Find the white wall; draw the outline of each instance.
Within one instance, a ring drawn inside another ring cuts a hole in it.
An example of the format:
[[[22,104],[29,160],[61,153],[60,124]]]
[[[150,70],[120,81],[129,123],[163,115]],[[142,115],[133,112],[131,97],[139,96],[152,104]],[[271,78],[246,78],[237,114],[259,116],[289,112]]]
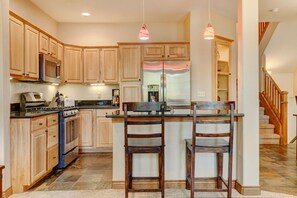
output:
[[[10,2],[9,9],[18,15],[46,32],[55,37],[57,37],[57,29],[58,27],[57,22],[50,17],[37,7],[28,0],[10,0]]]
[[[120,87],[117,85],[113,85],[95,86],[91,86],[87,84],[66,84],[68,85],[63,85],[59,87],[59,92],[63,93],[64,96],[67,96],[76,100],[111,100],[112,98],[112,89],[117,89]]]
[[[88,24],[76,23],[59,23],[58,28],[58,38],[65,43],[69,44],[78,45],[90,46],[109,45],[117,45],[118,42],[139,42],[138,35],[140,29],[141,23],[118,23],[108,24],[92,23]],[[149,42],[184,41],[184,36],[183,29],[184,31],[183,23],[151,23],[147,24],[150,34],[150,38]]]
[[[213,88],[213,83],[212,79],[214,70],[212,67],[212,51],[211,47],[212,41],[203,39],[203,34],[208,22],[208,15],[205,8],[207,7],[207,1],[197,1],[191,12],[191,17],[190,21],[191,27],[190,35],[191,47],[191,61],[192,65],[191,76],[191,96],[192,100],[213,100],[212,92]],[[235,40],[236,36],[236,22],[226,18],[212,13],[212,23],[215,30],[215,34],[231,39]],[[231,99],[235,100],[236,70],[236,47],[234,42],[232,45],[232,66],[231,91],[232,94]],[[205,97],[198,97],[197,91],[201,91],[205,92]]]
[[[56,86],[46,84],[32,83],[24,82],[20,82],[15,80],[11,80],[10,85],[10,103],[19,103],[20,101],[20,94],[24,92],[39,92],[44,93],[44,96],[47,101],[51,101],[52,97],[54,97],[58,89],[58,87]]]
[[[4,181],[3,188],[4,191],[8,189],[11,185],[10,174],[10,145],[9,114],[10,116],[9,97],[10,93],[9,86],[9,36],[8,31],[9,27],[8,22],[9,0],[1,0],[0,3],[0,110],[0,164],[5,165],[3,181]]]

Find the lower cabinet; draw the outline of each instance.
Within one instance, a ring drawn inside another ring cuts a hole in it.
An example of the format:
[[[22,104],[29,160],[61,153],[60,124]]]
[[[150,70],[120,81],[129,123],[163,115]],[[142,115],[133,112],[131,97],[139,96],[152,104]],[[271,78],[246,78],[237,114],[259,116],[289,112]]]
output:
[[[112,122],[111,118],[106,118],[105,115],[111,113],[117,109],[80,109],[79,112],[80,119],[79,130],[80,131],[79,136],[79,148],[81,152],[88,152],[103,151],[103,149],[107,149],[112,150],[113,137]]]
[[[52,114],[31,118],[14,118],[10,120],[11,146],[11,180],[13,192],[16,193],[22,192],[27,190],[48,174],[58,163],[58,114]]]

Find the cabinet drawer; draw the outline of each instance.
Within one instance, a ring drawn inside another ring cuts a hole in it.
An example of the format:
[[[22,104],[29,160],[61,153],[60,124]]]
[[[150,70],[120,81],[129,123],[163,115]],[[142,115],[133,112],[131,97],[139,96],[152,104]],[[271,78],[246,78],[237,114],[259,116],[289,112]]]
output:
[[[48,127],[47,138],[49,139],[47,139],[48,141],[47,148],[50,148],[55,145],[58,144],[58,125],[53,125],[55,126]]]
[[[56,166],[58,163],[58,145],[56,145],[56,146],[48,150],[48,163],[47,170],[49,170]]]
[[[97,117],[105,117],[106,114],[110,114],[118,109],[102,109],[104,110],[100,109],[100,110],[96,110],[96,113]]]
[[[46,128],[46,118],[45,116],[41,116],[41,117],[32,118],[31,121],[31,131],[33,131],[44,128],[45,126]]]
[[[47,118],[47,126],[49,126],[53,125],[58,124],[58,114],[50,114],[52,115],[48,115]]]

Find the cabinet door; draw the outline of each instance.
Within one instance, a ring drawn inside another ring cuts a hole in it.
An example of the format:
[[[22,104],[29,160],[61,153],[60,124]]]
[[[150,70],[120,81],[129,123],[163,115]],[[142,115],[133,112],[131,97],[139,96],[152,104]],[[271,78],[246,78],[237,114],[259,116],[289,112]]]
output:
[[[165,49],[164,45],[144,45],[143,48],[143,58],[146,59],[153,59],[151,58],[155,59],[164,58],[165,50]]]
[[[98,48],[94,49],[84,49],[84,82],[89,83],[99,83],[101,79],[100,76],[100,69],[99,71],[100,61],[99,63],[100,52]]]
[[[103,48],[101,51],[101,67],[100,65],[102,81],[104,83],[118,83],[118,58],[117,60],[118,49],[116,48]]]
[[[58,164],[58,143],[57,145],[48,150],[47,160],[48,164],[47,162],[48,166],[47,164],[47,170],[50,170]]]
[[[79,127],[79,147],[93,147],[93,128],[94,120],[93,122],[94,117],[94,115],[93,117],[94,111],[92,110],[80,110],[79,113],[80,118]]]
[[[58,144],[58,125],[54,125],[47,128],[47,147],[48,149]]]
[[[38,44],[39,32],[35,29],[27,25],[25,25],[25,74],[26,76],[38,79],[39,77],[39,58],[38,54],[39,54]]]
[[[31,181],[32,183],[39,179],[40,178],[45,174],[47,169],[46,164],[46,159],[47,161],[46,154],[46,150],[47,152],[46,145],[46,134],[45,129],[42,129],[37,131],[31,132]]]
[[[141,100],[141,84],[137,83],[122,83],[121,86],[121,97],[120,97],[122,101],[120,102],[140,102]]]
[[[112,147],[113,138],[112,123],[111,119],[110,118],[98,117],[97,119],[96,136],[96,147]]]
[[[10,73],[14,75],[25,75],[24,70],[24,26],[22,22],[15,18],[11,16],[10,16],[9,20],[10,36]]]
[[[58,43],[58,52],[57,57],[61,62],[61,67],[60,65],[61,69],[60,67],[61,75],[60,73],[61,79],[60,77],[61,81],[61,82],[65,82],[65,78],[64,65],[64,48],[62,44]]]
[[[65,82],[82,83],[83,81],[83,74],[82,55],[82,50],[81,48],[71,47],[66,47],[68,46],[64,47],[64,64],[65,78]]]
[[[125,82],[130,81],[141,81],[141,65],[140,46],[138,45],[128,45],[124,46],[120,46],[119,48],[120,50],[120,69],[121,81]]]
[[[48,47],[49,49],[49,37],[46,35],[40,32],[39,35],[39,52],[46,54],[50,53],[49,52]]]
[[[49,53],[52,57],[57,58],[58,56],[58,45],[57,41],[51,38],[50,37],[49,44]]]
[[[166,53],[166,57],[164,58],[179,59],[189,59],[189,45],[187,44],[167,44],[165,47]]]

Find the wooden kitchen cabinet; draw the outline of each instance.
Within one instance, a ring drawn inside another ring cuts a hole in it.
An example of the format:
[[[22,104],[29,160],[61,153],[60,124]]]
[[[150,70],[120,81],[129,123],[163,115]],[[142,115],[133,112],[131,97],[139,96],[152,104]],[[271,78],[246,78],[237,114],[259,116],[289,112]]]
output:
[[[11,174],[12,188],[14,193],[22,192],[31,187],[51,172],[53,167],[55,167],[58,163],[58,113],[47,115],[31,118],[14,118],[10,120],[11,146]]]
[[[49,55],[50,55],[55,58],[59,57],[58,56],[58,42],[55,40],[51,38],[49,40]]]
[[[188,60],[190,59],[189,54],[189,43],[171,43],[163,44],[159,43],[161,44],[144,44],[143,47],[143,59],[146,60]]]
[[[101,60],[100,65],[102,82],[105,83],[118,83],[118,48],[102,48],[100,54],[101,52]]]
[[[100,52],[99,48],[87,48],[83,50],[84,54],[84,82],[87,83],[99,83],[101,82],[100,67]]]
[[[46,54],[49,54],[49,37],[41,32],[39,34],[39,52]]]
[[[141,92],[142,85],[139,83],[121,83],[121,93],[120,91],[121,97],[121,103],[124,102],[138,102],[142,101]]]
[[[108,114],[111,114],[116,109],[99,109],[101,110],[96,110],[96,115],[97,115],[96,120],[97,124],[96,127],[96,147],[108,147],[112,148],[113,142],[113,137],[112,120],[113,119],[109,118],[104,117]]]
[[[35,29],[28,25],[25,25],[25,66],[24,70],[25,76],[34,78],[38,79],[39,77],[39,65],[38,46],[38,40],[39,32]]]
[[[95,145],[93,143],[94,141],[94,132],[95,120],[94,122],[95,116],[95,111],[90,109],[82,109],[84,110],[79,110],[80,121],[79,124],[79,133],[78,144],[80,148],[91,148]]]
[[[231,45],[232,41],[228,39],[218,38],[216,37],[213,42],[213,52],[214,72],[215,70],[214,77],[215,84],[214,91],[214,99],[218,101],[228,101],[230,98],[230,82],[231,72],[230,68],[231,58]]]
[[[61,61],[60,72],[61,70],[60,79],[63,84],[65,82],[65,78],[64,63],[64,46],[60,43],[58,43],[58,50],[57,59]]]
[[[142,69],[141,60],[141,46],[139,45],[121,45],[119,46],[120,56],[120,66],[119,64],[120,72],[120,78],[122,82],[130,82],[141,81],[141,67]]]
[[[25,75],[24,68],[24,26],[23,22],[11,16],[9,18],[9,25],[10,33],[9,31],[10,38],[9,36],[10,48],[10,74],[15,75]]]
[[[31,132],[31,182],[33,183],[39,179],[45,174],[47,170],[46,161],[47,160],[46,155],[47,148],[46,147],[46,131],[45,129],[41,129],[36,131]]]
[[[83,81],[83,72],[82,53],[82,48],[66,46],[64,46],[64,66],[65,82],[68,83],[82,83]]]

